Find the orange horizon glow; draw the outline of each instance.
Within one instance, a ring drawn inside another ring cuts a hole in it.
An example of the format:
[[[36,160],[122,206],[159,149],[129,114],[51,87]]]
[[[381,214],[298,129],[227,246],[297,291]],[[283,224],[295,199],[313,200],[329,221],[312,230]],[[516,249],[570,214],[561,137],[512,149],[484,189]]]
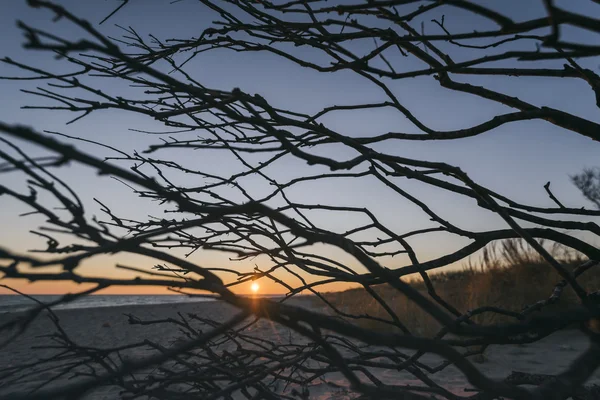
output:
[[[13,288],[24,294],[31,295],[62,295],[70,293],[78,293],[93,288],[95,284],[85,283],[80,284],[69,281],[45,281],[31,282],[9,278],[4,279],[0,279],[0,284]],[[170,290],[166,287],[154,286],[114,286],[97,291],[91,295],[176,295],[181,294]],[[255,294],[259,292],[263,295],[283,295],[289,292],[285,289],[266,278],[259,282],[255,281],[250,285],[245,284],[241,285],[237,285],[230,288],[234,293],[242,295]],[[341,282],[322,286],[320,290],[329,292],[338,291],[343,291],[357,286]],[[0,287],[0,295],[7,295],[18,294],[13,291],[4,287]],[[195,293],[207,294],[209,292],[204,292],[196,291]],[[256,290],[253,289],[256,284]]]

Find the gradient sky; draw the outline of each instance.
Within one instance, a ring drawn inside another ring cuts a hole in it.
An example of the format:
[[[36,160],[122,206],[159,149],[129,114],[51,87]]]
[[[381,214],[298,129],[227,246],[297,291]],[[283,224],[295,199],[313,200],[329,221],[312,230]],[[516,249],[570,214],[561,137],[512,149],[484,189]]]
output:
[[[506,125],[476,137],[450,142],[388,142],[375,147],[399,155],[458,165],[475,180],[517,201],[540,206],[553,206],[542,187],[551,180],[554,193],[568,206],[590,206],[568,179],[585,167],[598,166],[599,143],[538,120]],[[220,50],[199,56],[186,69],[208,87],[230,90],[236,86],[250,93],[258,93],[277,106],[304,112],[315,112],[329,105],[382,101],[383,95],[379,89],[350,73],[318,74],[266,53],[236,53]],[[92,139],[130,151],[143,148],[157,139],[128,129],[160,130],[160,125],[146,117],[113,111],[98,112],[72,125],[64,124],[75,116],[70,113],[20,109],[24,105],[40,104],[40,100],[19,91],[23,88],[35,88],[34,82],[0,81],[0,121],[25,124],[40,130],[51,130]],[[509,109],[463,94],[446,92],[431,76],[396,82],[391,85],[405,106],[432,128],[447,130],[473,126]],[[427,221],[414,206],[402,201],[373,181],[355,179],[328,183],[316,183],[289,191],[292,197],[305,202],[367,206],[391,226],[402,231],[423,226]],[[169,1],[147,0],[142,2],[133,0],[102,27],[101,31],[114,37],[123,33],[116,25],[131,26],[144,35],[151,32],[160,39],[196,36],[217,17],[196,1],[186,0],[169,5]],[[484,77],[468,80],[534,103],[561,109],[597,122],[600,118],[592,91],[582,80],[572,79]],[[80,37],[82,33],[64,21],[52,22],[49,12],[27,8],[24,1],[13,1],[0,16],[0,55],[61,72],[65,68],[48,54],[22,50],[24,38],[15,25],[16,19],[70,38]],[[57,174],[81,193],[91,215],[100,213],[92,200],[95,196],[112,207],[117,214],[143,218],[147,214],[160,215],[158,207],[140,199],[113,179],[95,177],[92,170],[79,167],[60,169]],[[461,226],[476,230],[506,228],[496,215],[476,209],[474,202],[463,200],[410,180],[402,187],[423,199],[436,211],[453,222],[462,221]],[[388,131],[419,132],[404,118],[389,111],[334,114],[322,120],[326,125],[345,134],[365,136]],[[0,245],[21,251],[44,244],[27,232],[41,222],[34,217],[16,218],[26,207],[0,196],[0,225],[11,228],[0,230]],[[225,153],[203,155],[200,161],[196,153],[172,150],[161,154],[207,170],[240,169]],[[460,240],[432,236],[412,241],[423,261],[438,257],[466,243]],[[112,1],[71,1],[60,2],[77,15],[97,23],[119,3]],[[519,21],[540,15],[543,3],[538,0],[484,1],[480,3],[502,5],[499,9]],[[115,261],[148,268],[154,263],[141,257],[97,258],[84,267],[94,275],[111,274],[106,267]],[[467,26],[477,29],[486,28],[466,13],[451,9],[446,12],[446,24],[452,30]],[[308,170],[300,162],[289,159],[267,170],[275,178],[295,176]],[[581,0],[556,2],[574,12],[600,15],[600,5]],[[72,290],[72,286],[49,283],[18,287],[30,292],[56,293]],[[339,230],[356,222],[338,214],[320,216],[324,225]],[[228,261],[222,255],[202,254],[191,258],[201,265],[218,266]],[[244,182],[251,191],[260,194],[266,184],[256,177]],[[18,174],[3,174],[0,180],[25,189]],[[0,63],[0,76],[23,76],[22,72]],[[103,88],[109,92],[131,91],[111,81],[103,81]],[[106,150],[78,143],[83,150],[101,155],[109,155]],[[418,66],[413,61],[398,57],[390,60],[406,68]],[[590,35],[567,29],[566,39],[579,40]],[[398,257],[385,262],[390,267],[406,265],[406,258]],[[598,71],[598,58],[582,61],[583,66]],[[458,60],[471,54],[467,49],[453,52]],[[241,270],[251,270],[255,261],[238,264]],[[41,152],[25,143],[23,148],[36,154]],[[265,291],[277,291],[275,287],[265,282]],[[335,158],[343,159],[346,154],[336,153]],[[340,254],[343,260],[351,262],[348,257]]]

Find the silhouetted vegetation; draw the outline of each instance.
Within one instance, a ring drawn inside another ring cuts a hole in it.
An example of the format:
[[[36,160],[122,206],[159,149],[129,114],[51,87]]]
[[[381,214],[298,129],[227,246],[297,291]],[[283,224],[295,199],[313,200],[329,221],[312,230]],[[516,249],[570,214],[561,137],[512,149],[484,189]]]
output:
[[[577,174],[571,177],[572,181],[587,199],[593,203],[600,210],[600,168],[587,168],[579,174]]]
[[[498,129],[522,129],[535,122],[598,145],[600,129],[596,114],[581,111],[600,108],[600,78],[597,72],[599,19],[571,8],[576,2],[540,0],[527,16],[503,2],[456,0],[281,1],[199,0],[188,11],[211,15],[209,26],[199,26],[196,18],[167,38],[138,31],[133,21],[118,25],[123,35],[108,34],[101,25],[124,9],[140,7],[130,15],[145,18],[146,2],[125,0],[91,23],[54,1],[27,0],[32,9],[57,24],[18,22],[26,49],[48,58],[0,59],[15,74],[1,78],[21,82],[36,102],[22,107],[68,114],[65,123],[84,123],[96,114],[112,120],[101,129],[117,130],[110,145],[100,133],[90,138],[86,129],[65,133],[0,122],[1,209],[21,218],[42,246],[31,252],[0,245],[0,273],[3,280],[84,283],[86,288],[0,322],[0,349],[9,349],[42,314],[50,318],[54,353],[0,370],[0,389],[21,383],[23,377],[44,377],[34,388],[5,395],[11,400],[74,399],[107,384],[119,387],[124,398],[195,399],[289,399],[308,396],[308,386],[336,374],[353,396],[374,399],[474,399],[560,400],[594,393],[583,385],[600,365],[600,288],[598,283],[600,212],[565,202],[545,184],[529,181],[549,198],[517,200],[464,166],[444,161],[427,147],[452,142],[455,146]],[[210,294],[230,310],[218,321],[194,314],[142,319],[131,315],[128,323],[152,330],[163,324],[175,324],[184,337],[173,346],[136,336],[134,342],[89,347],[70,337],[49,307],[116,287],[154,286],[185,294]],[[470,357],[492,345],[513,345],[536,342],[573,325],[579,327],[588,347],[550,376],[505,372],[495,377],[474,365]],[[203,70],[202,56],[220,56],[218,68],[234,64],[249,69],[242,56],[265,55],[311,75],[286,74],[286,79],[339,78],[339,97],[319,103],[324,80],[313,81],[315,92],[302,97],[284,87],[285,98],[255,92],[273,86],[269,75],[259,90],[217,84]],[[91,200],[60,176],[65,167],[111,177],[143,211],[108,193]],[[286,292],[285,299],[247,298],[235,290],[259,279]],[[556,100],[526,95],[503,82],[519,79],[519,85],[538,79],[557,93]],[[435,373],[447,368],[460,371],[461,387],[478,393],[456,392]],[[591,201],[597,198],[596,173],[587,173],[575,182]],[[290,332],[287,341],[251,331],[262,321]],[[457,250],[424,261],[428,244],[461,243]],[[289,301],[299,293],[313,293],[326,310],[304,307]],[[575,85],[587,107],[573,107],[570,98],[560,98],[563,85]],[[137,149],[120,148],[120,138],[131,131],[149,141]],[[484,258],[460,271],[434,274],[481,251]],[[452,101],[458,114],[449,127],[436,113]],[[172,18],[166,1],[160,28],[178,28],[182,21]],[[327,284],[364,289],[337,294],[321,294]],[[475,228],[470,217],[487,215],[496,222]],[[142,126],[118,127],[121,115],[133,116]],[[358,131],[348,128],[359,114],[365,116]],[[383,381],[372,372],[375,368],[394,379]],[[124,254],[136,263],[113,262]],[[383,213],[379,205],[385,201],[394,211]],[[567,250],[556,254],[544,241]],[[350,193],[337,193],[351,179]],[[330,198],[316,198],[327,188]],[[219,261],[206,263],[208,253]],[[408,214],[418,223],[406,223]]]
[[[518,313],[524,312],[524,305],[532,305],[551,294],[562,279],[560,275],[550,268],[548,263],[522,241],[516,240],[507,240],[485,248],[480,258],[476,260],[471,259],[460,268],[444,272],[439,272],[428,275],[438,295],[460,310],[471,310],[487,306]],[[391,309],[400,316],[408,329],[418,335],[435,336],[442,327],[437,321],[386,283],[373,288]],[[378,301],[361,288],[339,292],[327,293],[323,296],[334,305],[345,312],[354,315],[366,315],[386,320],[387,313]],[[571,288],[567,287],[558,299],[544,308],[544,312],[566,310],[578,304],[578,298]],[[582,256],[556,245],[549,250],[564,265],[572,269],[584,262]],[[366,328],[389,332],[400,332],[394,324],[363,318],[356,323]],[[484,313],[471,318],[478,323],[487,324],[511,321],[512,317],[494,313]],[[600,287],[600,270],[596,268],[586,272],[583,284],[587,291]],[[418,276],[407,278],[411,285],[426,296],[428,288]]]

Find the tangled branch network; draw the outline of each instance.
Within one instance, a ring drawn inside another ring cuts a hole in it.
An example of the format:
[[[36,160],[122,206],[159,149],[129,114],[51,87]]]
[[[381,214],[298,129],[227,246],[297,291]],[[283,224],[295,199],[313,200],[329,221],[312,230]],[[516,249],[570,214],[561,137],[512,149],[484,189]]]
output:
[[[37,318],[47,314],[57,330],[51,336],[58,356],[1,370],[2,386],[18,385],[25,376],[52,370],[52,379],[74,373],[77,379],[6,397],[28,399],[77,398],[104,385],[119,385],[123,397],[172,399],[203,398],[308,398],[310,385],[338,374],[352,394],[363,398],[426,399],[542,399],[599,398],[596,388],[584,385],[600,364],[600,344],[594,322],[599,316],[600,291],[584,283],[600,258],[600,250],[592,243],[600,233],[598,210],[567,206],[546,186],[551,206],[522,203],[488,187],[463,169],[445,162],[415,158],[412,144],[458,143],[500,128],[533,120],[585,138],[594,146],[600,138],[600,125],[592,119],[520,99],[486,80],[537,79],[579,85],[600,108],[600,78],[591,66],[599,53],[600,19],[564,9],[551,0],[540,1],[540,14],[524,21],[472,0],[279,1],[200,0],[193,10],[216,20],[193,36],[164,39],[121,26],[122,37],[107,36],[103,30],[112,20],[145,3],[125,0],[100,25],[86,21],[54,1],[28,0],[30,7],[47,11],[81,36],[65,35],[19,22],[27,50],[54,55],[60,69],[5,57],[1,62],[22,73],[3,78],[41,85],[25,91],[44,103],[24,108],[71,112],[73,128],[103,112],[160,124],[162,130],[136,129],[153,142],[145,148],[132,151],[83,134],[76,136],[0,122],[1,198],[29,209],[25,218],[43,217],[43,225],[33,233],[47,242],[47,247],[35,254],[0,246],[0,272],[11,282],[67,281],[89,285],[83,290],[35,307],[2,324],[1,348],[9,348]],[[149,339],[108,348],[85,347],[67,333],[51,307],[116,286],[155,286],[186,294],[212,296],[233,309],[230,319],[218,321],[196,314],[156,320],[127,316],[132,325],[175,324],[187,338],[173,347]],[[495,242],[519,238],[559,277],[552,293],[516,310],[485,303],[465,310],[438,292],[430,273],[465,259]],[[226,90],[209,87],[196,62],[204,57],[221,56],[224,63],[253,53],[324,79],[354,80],[365,94],[356,101],[308,111],[305,100],[286,101],[236,88]],[[490,346],[532,343],[573,325],[589,336],[589,347],[557,376],[512,373],[502,378],[487,376],[470,358]],[[438,93],[453,95],[502,110],[481,123],[452,130],[437,130],[433,114],[413,112],[401,87],[406,81],[433,84]],[[148,203],[167,214],[145,218],[121,213],[109,199],[85,200],[85,193],[58,176],[70,166],[113,178],[137,196],[140,204]],[[490,230],[475,228],[468,220],[455,218],[451,209],[430,206],[431,197],[413,194],[417,187],[496,218],[503,226]],[[435,335],[420,334],[380,291],[381,286],[412,303],[440,327]],[[384,311],[380,314],[358,312],[335,303],[322,289],[333,286],[362,288],[363,295]],[[154,268],[118,264],[85,273],[83,265],[105,255],[137,255],[153,260]],[[351,180],[356,198],[332,203],[314,201],[319,191],[346,185]],[[277,299],[239,295],[249,283],[258,280],[286,294]],[[289,330],[289,340],[273,340],[252,333],[252,327],[266,321]],[[446,368],[458,368],[469,392],[452,390],[436,378]],[[459,242],[461,247],[433,258],[423,255],[423,243],[437,243],[433,239]],[[339,122],[354,115],[373,115],[367,133],[351,133]],[[358,192],[378,193],[397,209],[397,215],[384,214]],[[554,243],[580,255],[575,266],[555,256],[542,241]],[[567,311],[545,311],[570,290],[578,303]],[[400,122],[406,131],[379,131],[378,114]],[[413,376],[411,384],[384,382],[375,371]],[[127,360],[120,355],[131,348],[150,348],[147,356]],[[227,255],[217,267],[202,262],[210,253]],[[404,210],[423,216],[424,223],[411,227]],[[304,306],[294,298],[308,293],[318,306]],[[581,33],[579,42],[564,37],[570,28]],[[481,315],[496,315],[502,318],[482,324]],[[419,289],[407,278],[418,276]],[[164,3],[165,10],[179,6]]]

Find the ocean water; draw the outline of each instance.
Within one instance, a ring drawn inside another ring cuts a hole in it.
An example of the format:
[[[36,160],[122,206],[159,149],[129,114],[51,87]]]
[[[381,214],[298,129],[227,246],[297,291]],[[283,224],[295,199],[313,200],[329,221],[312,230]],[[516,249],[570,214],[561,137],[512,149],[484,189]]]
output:
[[[76,309],[106,307],[134,305],[168,304],[188,302],[198,302],[215,301],[215,299],[204,297],[191,297],[183,295],[91,295],[79,298],[71,302],[54,306],[51,309]],[[24,311],[38,305],[35,301],[24,296],[18,295],[0,295],[0,313],[7,312],[11,312]],[[59,299],[62,296],[54,295],[35,295],[34,298],[46,304]]]

